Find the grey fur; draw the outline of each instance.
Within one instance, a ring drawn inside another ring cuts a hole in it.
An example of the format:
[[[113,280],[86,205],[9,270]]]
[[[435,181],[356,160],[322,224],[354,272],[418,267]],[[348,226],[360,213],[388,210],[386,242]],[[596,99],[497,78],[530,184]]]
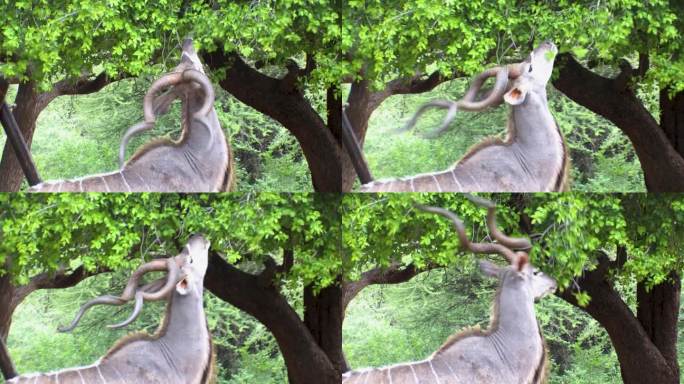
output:
[[[520,272],[515,266],[497,267],[489,265],[480,267],[490,271],[494,270],[500,282],[500,288],[495,298],[492,326],[487,331],[471,330],[456,336],[430,357],[423,361],[405,363],[387,367],[366,369],[346,373],[343,377],[342,384],[377,384],[381,383],[404,384],[537,384],[543,382],[545,365],[545,353],[543,339],[535,316],[534,301],[555,289],[555,281],[527,264]]]

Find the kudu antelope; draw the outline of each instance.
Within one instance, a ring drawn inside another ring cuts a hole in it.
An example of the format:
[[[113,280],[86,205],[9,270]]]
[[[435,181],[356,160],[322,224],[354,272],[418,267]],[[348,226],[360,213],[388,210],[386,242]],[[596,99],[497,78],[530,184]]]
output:
[[[426,360],[406,363],[380,368],[367,369],[349,372],[343,375],[343,384],[378,384],[382,383],[399,384],[536,384],[545,382],[547,360],[544,340],[535,315],[534,301],[556,290],[556,284],[554,280],[540,272],[531,265],[525,252],[513,250],[528,249],[532,246],[528,239],[507,237],[496,228],[494,204],[488,204],[487,224],[491,235],[498,243],[471,243],[465,233],[464,225],[456,215],[444,209],[435,207],[418,207],[425,211],[445,216],[453,222],[463,248],[474,253],[503,255],[508,261],[508,266],[500,267],[486,260],[480,260],[480,269],[485,275],[497,278],[500,283],[494,302],[490,327],[484,331],[474,328],[451,336],[441,348]]]
[[[10,379],[8,383],[52,384],[127,383],[150,383],[167,384],[214,383],[212,346],[203,307],[203,281],[208,262],[209,242],[200,235],[192,236],[180,255],[166,259],[156,259],[141,266],[134,272],[121,297],[107,295],[96,298],[84,304],[71,324],[59,331],[69,331],[75,328],[86,311],[94,305],[122,305],[134,299],[135,303],[133,312],[127,320],[111,327],[120,327],[130,324],[139,315],[146,300],[167,300],[166,316],[155,335],[135,334],[122,338],[107,353],[93,365],[60,370],[55,372],[24,375]],[[168,270],[167,276],[140,287],[137,283],[146,272]]]
[[[144,121],[130,128],[122,138],[119,156],[120,167],[118,171],[69,180],[46,181],[28,189],[33,192],[217,192],[229,189],[233,182],[233,173],[232,155],[214,109],[214,90],[189,39],[183,43],[181,63],[170,73],[165,75],[153,83],[145,95],[143,103]],[[156,139],[141,148],[124,164],[125,148],[130,138],[139,133],[154,127],[157,116],[166,113],[170,105],[176,98],[180,98],[182,103],[181,134],[179,140]],[[170,86],[167,92],[157,97],[157,93]]]
[[[546,85],[552,73],[554,60],[558,48],[551,42],[544,42],[536,48],[524,62],[490,69],[477,76],[461,101],[433,101],[422,106],[412,118],[405,129],[410,129],[422,113],[431,108],[446,108],[448,112],[436,135],[445,130],[456,115],[457,110],[478,111],[507,102],[511,107],[508,123],[508,135],[506,139],[490,138],[476,145],[468,151],[466,155],[450,168],[444,171],[417,175],[399,179],[378,180],[361,186],[360,192],[505,192],[509,191],[520,192],[560,191],[567,188],[569,160],[563,136],[548,108]],[[486,79],[496,75],[495,85],[487,97],[480,101],[474,101]]]

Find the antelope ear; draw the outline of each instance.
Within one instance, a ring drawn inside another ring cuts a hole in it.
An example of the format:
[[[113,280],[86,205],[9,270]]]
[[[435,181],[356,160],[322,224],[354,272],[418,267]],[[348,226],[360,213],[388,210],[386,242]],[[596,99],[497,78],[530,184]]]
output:
[[[526,253],[522,252],[518,252],[519,256],[516,267],[519,272],[521,272],[525,266],[529,261],[529,257]]]
[[[517,105],[521,104],[525,100],[527,93],[527,89],[519,85],[514,86],[514,87],[504,94],[504,101],[511,105]]]
[[[494,277],[498,277],[501,268],[496,265],[493,263],[487,260],[480,260],[479,263],[480,270],[487,276]]]
[[[186,277],[176,284],[176,291],[181,295],[187,295],[189,291],[189,287],[188,286],[189,284],[188,277]]]

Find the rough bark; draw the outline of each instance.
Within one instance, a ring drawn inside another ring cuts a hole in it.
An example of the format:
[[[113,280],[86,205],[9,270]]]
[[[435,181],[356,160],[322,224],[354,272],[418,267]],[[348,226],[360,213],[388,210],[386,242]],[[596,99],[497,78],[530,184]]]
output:
[[[40,112],[38,108],[38,102],[39,94],[34,83],[24,83],[19,85],[18,92],[15,101],[16,106],[13,110],[13,114],[16,121],[27,145],[30,149],[37,119]],[[0,163],[0,192],[14,192],[18,191],[21,185],[24,175],[18,160],[10,143],[6,141]]]
[[[8,380],[18,375],[13,363],[10,358],[9,353],[5,344],[4,340],[0,337],[0,370],[5,380]]]
[[[653,287],[649,290],[644,283],[637,284],[637,318],[651,341],[659,351],[675,376],[679,378],[680,372],[677,356],[677,336],[678,316],[680,305],[681,279],[677,274],[671,273],[666,282]]]
[[[599,322],[607,331],[620,362],[622,380],[626,384],[656,383],[669,384],[679,383],[679,371],[676,358],[676,320],[679,308],[679,277],[674,272],[671,276],[677,283],[669,282],[658,285],[648,292],[641,286],[637,296],[639,310],[636,317],[609,281],[608,273],[610,269],[616,266],[615,262],[611,262],[604,253],[598,257],[599,263],[594,271],[585,271],[583,276],[577,280],[580,289],[591,296],[591,302],[585,307],[580,307],[569,289],[558,294],[561,298],[583,310]]]
[[[622,71],[616,78],[603,77],[585,68],[569,54],[560,54],[557,62],[560,69],[558,78],[553,81],[554,86],[574,101],[609,120],[624,132],[630,140],[640,161],[647,189],[651,192],[684,191],[684,159],[682,155],[681,138],[684,134],[684,121],[682,107],[684,96],[679,95],[672,100],[668,99],[666,93],[661,95],[661,107],[665,106],[662,117],[662,128],[639,99],[631,85],[636,76],[641,75],[645,68],[635,71],[628,65],[623,64]]]
[[[242,271],[226,262],[217,253],[212,253],[205,279],[205,287],[221,299],[253,316],[268,328],[275,338],[283,355],[288,372],[288,376],[290,384],[306,384],[317,383],[326,384],[339,383],[340,375],[309,329],[296,312],[273,284],[274,266],[270,264],[260,275],[253,275]]]
[[[317,294],[312,286],[308,286],[304,288],[304,323],[316,342],[329,358],[338,376],[341,375],[346,365],[342,349],[342,332],[343,312],[342,301],[343,291],[340,285],[336,284],[322,289]]]
[[[39,93],[36,83],[30,82],[20,84],[14,104],[16,104],[13,114],[26,143],[30,149],[38,115],[57,97],[65,95],[87,94],[96,92],[114,80],[108,77],[104,72],[92,79],[85,77],[74,80],[62,80],[56,83],[51,91]],[[6,142],[0,162],[0,192],[15,192],[19,190],[24,176],[20,165],[9,142]]]
[[[270,77],[251,67],[239,55],[217,51],[203,54],[203,60],[214,70],[226,68],[226,75],[218,84],[242,102],[277,121],[292,133],[299,142],[310,169],[314,190],[321,192],[343,192],[341,159],[346,156],[340,141],[336,138],[333,132],[313,107],[297,84],[298,77],[306,75],[313,65],[308,65],[303,71],[290,64],[288,74],[281,79]],[[336,119],[330,119],[331,124]]]
[[[671,95],[669,89],[663,89],[660,93],[660,123],[667,138],[674,148],[680,155],[684,156],[684,91]]]
[[[9,83],[4,78],[0,77],[0,103],[4,102],[5,98],[6,95],[9,87]]]
[[[397,284],[407,282],[420,273],[426,271],[436,266],[430,265],[423,269],[418,269],[412,264],[407,266],[403,266],[398,263],[394,263],[386,268],[374,268],[363,273],[359,279],[354,281],[344,283],[343,302],[343,308],[345,312],[349,304],[362,290],[370,285],[381,284]]]

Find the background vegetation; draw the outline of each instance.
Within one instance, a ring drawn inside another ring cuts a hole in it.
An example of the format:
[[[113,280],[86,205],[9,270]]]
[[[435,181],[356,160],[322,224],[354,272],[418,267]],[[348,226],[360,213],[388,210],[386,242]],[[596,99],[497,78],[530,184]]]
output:
[[[146,304],[140,318],[124,329],[112,330],[104,327],[117,319],[125,320],[131,308],[96,308],[84,318],[83,323],[70,334],[56,333],[57,326],[69,323],[81,304],[93,297],[108,293],[120,294],[129,276],[126,272],[91,277],[74,288],[35,292],[20,306],[13,319],[13,325],[8,342],[11,354],[19,372],[49,371],[66,367],[91,364],[103,355],[121,337],[133,331],[155,332],[164,314],[164,305],[160,301]],[[205,307],[216,353],[219,382],[235,384],[242,383],[258,383],[273,384],[286,382],[286,370],[274,339],[264,326],[234,307],[228,305],[205,290]]]

